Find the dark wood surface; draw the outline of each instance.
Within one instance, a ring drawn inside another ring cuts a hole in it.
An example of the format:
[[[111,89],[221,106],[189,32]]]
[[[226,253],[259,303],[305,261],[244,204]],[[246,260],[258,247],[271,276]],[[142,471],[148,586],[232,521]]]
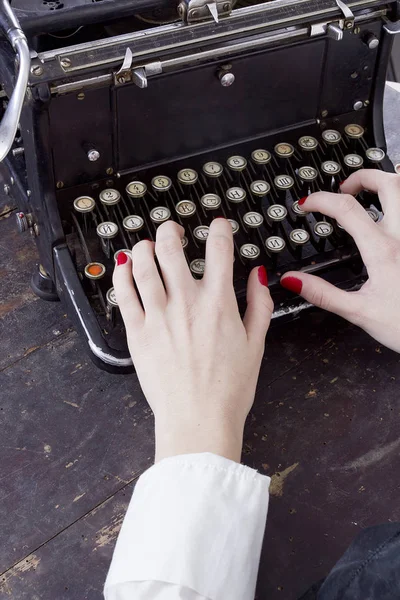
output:
[[[80,341],[59,303],[46,303],[33,296],[28,284],[35,261],[35,250],[30,238],[16,234],[13,205],[4,198],[0,202],[1,285],[0,290],[0,424],[1,428],[0,451],[1,476],[0,499],[0,598],[20,600],[100,600],[105,577],[119,529],[137,477],[153,462],[153,419],[134,376],[114,376],[96,369],[82,350]],[[247,422],[243,462],[272,477],[270,505],[257,596],[261,600],[296,600],[312,583],[324,577],[358,531],[368,525],[400,519],[399,496],[399,404],[400,356],[383,348],[358,329],[333,316],[313,310],[296,322],[274,328],[269,335],[254,408]],[[394,95],[390,94],[391,108],[399,106]]]

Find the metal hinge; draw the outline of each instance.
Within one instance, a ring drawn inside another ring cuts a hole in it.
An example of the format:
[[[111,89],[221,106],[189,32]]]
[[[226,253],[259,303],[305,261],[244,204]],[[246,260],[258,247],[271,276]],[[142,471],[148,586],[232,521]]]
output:
[[[133,55],[131,49],[127,48],[122,66],[118,71],[113,73],[114,83],[117,87],[129,83],[134,83],[141,89],[147,88],[148,84],[148,77],[162,73],[162,66],[160,61],[156,61],[140,66],[136,66],[132,68]]]
[[[182,0],[178,6],[178,14],[185,23],[190,24],[213,19],[217,24],[221,17],[229,16],[232,11],[232,0]]]
[[[311,37],[314,37],[318,35],[326,35],[336,41],[340,41],[343,39],[344,31],[351,31],[354,29],[355,17],[349,7],[341,0],[334,0],[341,11],[343,17],[336,21],[328,23],[326,22],[318,23],[311,26]]]

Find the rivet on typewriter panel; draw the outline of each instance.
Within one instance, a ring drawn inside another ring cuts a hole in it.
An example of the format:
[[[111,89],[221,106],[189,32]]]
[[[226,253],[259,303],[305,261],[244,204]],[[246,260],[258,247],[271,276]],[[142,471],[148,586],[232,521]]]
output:
[[[33,65],[30,70],[31,74],[36,75],[34,76],[39,76],[43,75],[44,70],[42,66],[38,65]]]
[[[239,172],[243,171],[246,167],[247,165],[247,161],[244,157],[237,155],[236,156],[232,156],[228,158],[227,162],[227,166],[233,171],[237,171]]]
[[[379,163],[384,159],[386,155],[384,151],[381,149],[372,147],[367,149],[365,153],[368,160],[373,163]]]
[[[157,176],[152,179],[151,184],[153,189],[158,192],[159,191],[167,191],[171,188],[172,184],[172,182],[170,178],[166,176]]]
[[[251,156],[252,160],[254,163],[262,165],[267,164],[271,161],[271,154],[267,150],[261,149],[257,149],[252,152]]]
[[[230,87],[235,81],[235,75],[231,72],[226,71],[221,69],[218,73],[218,75],[220,82],[223,87]]]
[[[289,158],[293,156],[294,152],[294,148],[291,144],[285,143],[280,143],[276,145],[275,146],[274,150],[277,155],[278,156],[282,158]]]
[[[100,279],[105,275],[106,271],[106,267],[101,263],[95,262],[93,262],[86,265],[84,271],[86,277],[92,280],[96,280]]]
[[[286,218],[287,214],[287,209],[283,205],[277,204],[275,204],[270,206],[267,210],[267,214],[271,221],[278,222],[282,221]]]
[[[243,221],[246,226],[250,228],[256,228],[260,227],[263,223],[264,219],[262,215],[259,213],[254,211],[250,211],[250,212],[245,213],[243,217]]]
[[[334,145],[339,144],[342,138],[341,134],[336,130],[330,129],[328,129],[322,132],[322,138],[326,144],[330,145]]]
[[[106,169],[106,174],[108,175],[112,175],[114,172],[113,168],[111,167],[110,167]]]
[[[298,143],[302,150],[307,151],[313,151],[317,149],[318,147],[318,142],[316,138],[311,136],[303,136],[299,138]]]
[[[240,187],[230,187],[226,192],[226,197],[229,202],[236,204],[243,202],[246,198],[246,193],[244,189]]]
[[[326,118],[328,115],[328,111],[325,109],[321,111],[321,114],[322,118]]]
[[[374,222],[378,222],[380,220],[380,216],[378,211],[372,208],[368,209],[367,208],[367,212],[371,218]]]
[[[260,249],[257,245],[250,243],[246,243],[240,247],[240,256],[245,259],[250,261],[253,260],[257,259],[260,255]]]
[[[363,102],[361,101],[356,101],[353,105],[353,109],[357,111],[362,109],[363,107]]]
[[[222,175],[223,171],[223,167],[220,163],[213,161],[212,161],[205,163],[202,168],[203,172],[206,176],[216,178]]]
[[[75,199],[73,204],[74,208],[77,212],[83,213],[87,213],[93,211],[95,207],[95,201],[92,197],[88,196],[80,196]]]
[[[158,224],[160,224],[166,221],[171,218],[171,213],[169,209],[167,207],[159,206],[154,208],[150,211],[150,217],[153,223]]]
[[[357,124],[350,124],[345,126],[345,132],[346,136],[350,139],[359,139],[364,135],[365,131],[363,127]]]
[[[192,169],[183,169],[178,172],[177,177],[178,180],[181,184],[186,185],[192,185],[196,183],[198,179],[198,175],[196,171]]]
[[[341,171],[341,167],[340,166],[337,162],[333,161],[326,161],[322,163],[321,168],[324,173],[332,176],[337,175]]]
[[[217,194],[209,193],[202,196],[200,201],[202,206],[207,210],[213,210],[218,209],[221,205],[221,199]]]
[[[229,223],[230,222],[232,229],[233,236],[234,235],[238,233],[237,232],[239,231],[239,225],[236,220],[232,219],[228,219]]]
[[[270,191],[270,184],[267,182],[263,180],[259,180],[251,182],[250,186],[250,190],[252,194],[259,197],[263,197],[267,195]]]
[[[65,57],[60,60],[60,64],[64,69],[72,67],[71,66],[71,60],[67,57]]]
[[[287,190],[292,188],[294,184],[294,179],[289,175],[284,174],[286,175],[279,175],[275,177],[274,182],[275,185],[278,189],[283,190]]]
[[[115,292],[114,287],[113,287],[109,289],[106,294],[106,300],[109,306],[113,307],[117,307],[118,305]]]
[[[114,254],[114,261],[117,262],[117,259],[120,253],[122,253],[122,252],[127,255],[132,259],[132,254],[131,250],[127,249],[124,248],[124,249],[117,250]]]
[[[56,188],[58,189],[62,189],[64,187],[64,183],[62,181],[58,181],[56,184]]]
[[[204,275],[205,267],[205,260],[203,259],[196,259],[190,262],[190,269],[192,273],[193,274],[200,277]]]
[[[106,190],[102,190],[99,196],[101,203],[108,206],[112,206],[118,204],[121,198],[121,195],[119,191],[115,189],[104,189]]]
[[[193,233],[194,237],[198,240],[204,243],[207,239],[209,234],[209,227],[204,225],[201,225],[194,228]]]
[[[85,93],[83,92],[81,92],[77,94],[77,98],[80,102],[81,101],[85,99]]]
[[[179,202],[175,205],[175,209],[178,215],[183,218],[187,218],[193,216],[196,212],[196,206],[193,201],[187,200],[183,200]]]
[[[125,230],[131,233],[137,232],[141,230],[142,229],[144,225],[144,221],[142,217],[138,215],[129,215],[123,219],[123,226]]]
[[[362,168],[363,164],[363,159],[360,155],[356,154],[349,154],[344,157],[344,164],[350,169],[356,170]]]
[[[285,248],[286,244],[285,240],[279,236],[271,236],[267,238],[265,242],[265,246],[268,252],[273,253],[278,253],[282,252]]]
[[[332,224],[325,221],[321,221],[314,224],[314,232],[318,237],[325,238],[329,237],[333,232],[333,228]]]
[[[117,236],[118,232],[118,225],[113,222],[107,221],[99,224],[96,229],[98,236],[102,238],[103,239],[111,239]]]
[[[298,245],[298,246],[306,244],[310,240],[310,236],[308,232],[302,229],[295,229],[290,232],[289,236],[291,241],[294,245]]]
[[[133,198],[141,198],[145,195],[147,191],[147,187],[146,184],[140,181],[133,181],[128,183],[126,187],[126,191],[127,195]]]
[[[87,156],[90,162],[95,162],[99,160],[100,158],[100,153],[98,150],[94,149],[90,149],[87,153]]]

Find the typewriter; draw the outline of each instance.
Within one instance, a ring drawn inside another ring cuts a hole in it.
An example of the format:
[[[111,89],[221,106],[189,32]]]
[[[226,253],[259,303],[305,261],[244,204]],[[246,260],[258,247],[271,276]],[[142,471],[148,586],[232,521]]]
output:
[[[205,246],[211,220],[222,215],[231,221],[234,241],[234,284],[240,304],[244,296],[248,272],[262,263],[268,269],[275,306],[274,318],[298,315],[308,304],[279,287],[280,275],[292,268],[318,274],[345,289],[357,289],[365,279],[365,270],[353,241],[339,224],[320,214],[304,214],[298,200],[316,190],[338,191],[341,181],[362,167],[394,170],[386,154],[382,114],[384,85],[394,37],[399,31],[399,2],[374,0],[274,0],[264,3],[246,0],[15,0],[0,0],[2,109],[0,156],[5,191],[17,202],[17,224],[21,232],[29,231],[38,248],[39,264],[31,285],[40,298],[62,300],[97,365],[112,372],[128,372],[133,369],[112,284],[112,274],[116,257],[144,238],[154,239],[158,225],[171,218],[185,227],[182,244],[193,278],[203,277]],[[382,217],[379,199],[367,191],[358,198],[376,222]]]

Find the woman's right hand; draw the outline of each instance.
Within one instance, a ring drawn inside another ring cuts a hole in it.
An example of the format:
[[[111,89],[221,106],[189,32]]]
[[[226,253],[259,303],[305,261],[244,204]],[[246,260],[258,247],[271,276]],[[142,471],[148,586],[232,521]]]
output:
[[[400,176],[376,170],[361,170],[351,175],[341,186],[341,194],[335,194],[320,192],[310,195],[302,206],[302,210],[322,213],[336,220],[354,239],[358,247],[368,272],[368,281],[357,292],[347,292],[339,289],[319,277],[299,272],[288,272],[280,279],[283,287],[299,294],[312,304],[341,316],[364,330],[379,342],[395,351],[400,352]],[[375,223],[354,196],[363,190],[367,190],[378,194],[385,215],[379,223]]]

